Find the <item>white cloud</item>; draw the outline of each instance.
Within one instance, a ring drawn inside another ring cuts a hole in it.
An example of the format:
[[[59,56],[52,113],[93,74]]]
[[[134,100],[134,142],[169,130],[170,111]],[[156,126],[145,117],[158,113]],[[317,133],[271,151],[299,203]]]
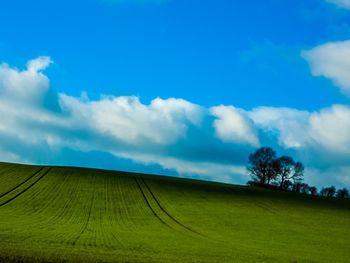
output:
[[[44,108],[42,101],[49,89],[49,80],[42,71],[52,62],[49,58],[41,57],[28,62],[26,70],[20,70],[5,64],[0,65],[0,158],[6,160],[27,161],[40,159],[40,154],[34,154],[34,149],[39,148],[41,154],[67,148],[82,152],[89,151],[105,152],[143,164],[156,164],[166,169],[174,170],[185,176],[199,176],[203,178],[228,182],[235,182],[245,180],[245,168],[247,154],[260,145],[272,145],[280,151],[291,149],[298,155],[308,156],[306,166],[315,176],[320,175],[320,183],[334,180],[341,184],[346,184],[350,181],[346,175],[340,175],[331,171],[346,171],[340,167],[350,167],[350,106],[337,105],[314,112],[310,112],[287,108],[259,107],[249,111],[231,106],[216,106],[208,109],[182,99],[165,99],[157,98],[145,105],[137,97],[113,96],[103,96],[98,100],[91,100],[85,95],[76,98],[63,93],[57,96],[59,110],[55,111]],[[329,172],[320,174],[320,167],[326,167]],[[324,155],[323,159],[318,159],[319,155]],[[314,156],[316,149],[318,156]]]
[[[307,131],[309,123],[309,119],[310,113],[305,111],[287,108],[262,107],[258,107],[249,112],[249,116],[254,122],[257,127],[270,133],[276,133],[280,145],[284,146],[286,148],[299,148],[305,146],[305,145],[309,139],[308,136]]]
[[[333,185],[337,188],[344,187],[344,186],[349,187],[350,185],[350,165],[340,165],[338,166],[330,167],[321,169],[317,168],[308,168],[307,167],[305,175],[306,174],[305,180],[311,185],[325,186],[329,186]]]
[[[139,154],[121,153],[117,152],[119,153],[114,153],[116,156],[124,158],[133,160],[146,165],[157,164],[161,166],[166,169],[176,170],[179,174],[183,176],[187,176],[200,175],[201,178],[211,180],[223,182],[228,183],[232,182],[233,178],[241,177],[247,179],[244,181],[249,181],[249,176],[247,176],[246,169],[244,165],[238,166],[239,165],[219,164],[207,162],[193,162],[176,158],[168,157],[164,156],[160,156],[149,154]]]
[[[343,92],[350,95],[350,40],[345,41],[332,42],[320,45],[310,50],[302,52],[302,56],[309,62],[313,76],[322,76],[331,79],[335,85],[341,88]]]
[[[150,141],[157,144],[163,144],[167,145],[175,143],[178,139],[186,136],[187,129],[189,124],[199,125],[203,114],[201,107],[180,99],[169,99],[165,100],[158,98],[152,101],[150,105],[143,105],[137,97],[104,97],[98,101],[85,101],[62,94],[60,96],[60,104],[64,110],[70,114],[73,119],[78,123],[85,123],[91,129],[101,133],[109,134],[118,139],[134,145],[138,145]]]
[[[6,151],[2,151],[0,148],[0,161],[3,162],[18,162],[22,161],[23,163],[23,160],[21,160],[20,156],[17,155],[17,154],[10,152]]]
[[[27,63],[27,69],[23,70],[22,71],[11,67],[4,63],[0,65],[0,95],[3,97],[7,97],[8,99],[19,100],[23,103],[27,102],[30,103],[39,103],[45,93],[49,88],[49,80],[41,71],[48,67],[52,62],[49,57],[39,57],[39,58],[32,60]]]
[[[312,114],[310,120],[310,136],[316,141],[320,144],[324,146],[328,149],[339,154],[350,154],[350,107],[342,105],[335,105],[329,108],[323,109],[319,112]]]
[[[46,69],[49,65],[53,63],[53,62],[50,57],[46,56],[41,56],[37,58],[32,60],[28,61],[27,66],[28,71],[35,73],[41,72],[42,71]]]
[[[213,107],[210,111],[213,116],[217,117],[213,124],[216,131],[216,136],[225,142],[244,143],[250,144],[254,146],[259,146],[259,142],[251,120],[245,116],[245,112],[232,106],[219,106]]]
[[[258,129],[262,129],[269,133],[274,133],[279,144],[285,148],[299,149],[302,150],[311,147],[321,147],[320,150],[327,150],[328,153],[343,155],[350,154],[350,107],[345,105],[334,105],[328,108],[324,108],[317,112],[309,112],[286,108],[260,107],[252,110],[249,114]]]
[[[350,0],[326,0],[327,2],[337,5],[339,7],[343,8],[350,9]]]

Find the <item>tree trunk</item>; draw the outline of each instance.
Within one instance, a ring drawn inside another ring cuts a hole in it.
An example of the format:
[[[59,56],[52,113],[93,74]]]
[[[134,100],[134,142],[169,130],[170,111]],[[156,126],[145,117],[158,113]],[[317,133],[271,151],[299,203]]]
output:
[[[284,187],[284,182],[285,180],[283,176],[281,179],[280,188],[283,189]]]

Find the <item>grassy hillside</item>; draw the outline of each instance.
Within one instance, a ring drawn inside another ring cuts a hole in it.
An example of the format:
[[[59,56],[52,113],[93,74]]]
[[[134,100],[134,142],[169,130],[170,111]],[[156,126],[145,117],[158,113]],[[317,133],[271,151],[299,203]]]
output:
[[[350,200],[326,199],[260,189],[154,176],[88,169],[0,164],[0,261],[91,262],[350,262]]]

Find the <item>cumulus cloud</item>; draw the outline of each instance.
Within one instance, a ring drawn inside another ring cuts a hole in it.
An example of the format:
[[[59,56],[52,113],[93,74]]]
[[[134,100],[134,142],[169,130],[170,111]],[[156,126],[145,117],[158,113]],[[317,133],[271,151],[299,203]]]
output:
[[[12,68],[8,65],[4,63],[0,65],[0,93],[2,97],[7,97],[14,100],[19,100],[23,103],[26,102],[33,103],[37,103],[41,101],[42,97],[49,88],[49,79],[41,72],[46,68],[52,63],[51,59],[48,57],[40,57],[34,60],[30,60],[27,64],[27,68],[24,70],[20,70]]]
[[[350,153],[350,107],[346,105],[335,105],[322,109],[316,112],[310,112],[293,109],[285,108],[261,107],[254,109],[250,112],[250,116],[254,122],[258,129],[267,131],[267,133],[274,134],[280,146],[288,149],[303,150],[314,147],[332,154],[345,155]]]
[[[263,107],[258,107],[249,112],[250,117],[258,128],[271,134],[275,134],[279,144],[286,148],[300,148],[306,145],[309,139],[309,137],[305,129],[309,126],[309,119],[310,113],[305,111],[287,108]]]
[[[313,76],[322,76],[328,78],[333,81],[334,84],[342,89],[343,92],[350,95],[350,40],[345,41],[332,42],[320,45],[315,47],[310,50],[302,52],[302,56],[307,60],[310,65]]]
[[[72,118],[77,120],[81,123],[87,123],[84,121],[89,120],[88,125],[91,129],[95,129],[99,132],[109,134],[117,139],[132,144],[139,145],[146,141],[151,141],[157,144],[172,144],[180,138],[185,136],[187,128],[189,124],[198,125],[203,115],[201,107],[181,99],[169,99],[165,100],[158,98],[154,100],[148,105],[143,105],[137,97],[103,97],[98,101],[86,101],[62,94],[60,96],[60,104],[64,110],[70,114]]]
[[[232,106],[217,106],[210,109],[211,114],[217,118],[212,125],[215,127],[216,135],[217,137],[226,142],[241,143],[246,143],[250,144],[254,146],[259,146],[259,141],[256,135],[254,128],[253,123],[246,115],[245,111],[236,108]]]
[[[333,152],[340,154],[350,154],[350,107],[343,105],[335,105],[329,108],[323,109],[320,112],[314,113],[310,116],[310,136],[317,142]]]
[[[337,187],[350,186],[350,166],[348,165],[341,165],[337,166],[321,169],[317,168],[308,168],[307,167],[305,175],[306,173],[305,180],[310,183],[308,184],[323,186],[329,186],[334,185]]]
[[[138,162],[146,165],[157,164],[161,165],[163,168],[175,170],[179,172],[179,174],[187,177],[191,177],[194,175],[201,175],[201,178],[228,183],[232,182],[234,178],[237,182],[237,177],[244,178],[246,182],[249,180],[249,176],[247,176],[246,169],[244,165],[240,165],[224,164],[209,162],[193,162],[183,159],[164,156],[157,156],[150,154],[143,154],[117,153],[118,156],[125,158],[134,160]]]
[[[260,145],[270,145],[276,148],[279,152],[290,151],[297,157],[304,161],[310,172],[310,178],[314,181],[320,183],[332,180],[336,183],[346,185],[350,181],[346,175],[339,175],[336,171],[345,171],[350,162],[350,105],[336,105],[313,112],[287,108],[261,107],[250,110],[242,109],[232,106],[218,106],[206,108],[182,99],[171,98],[167,99],[156,98],[147,104],[141,102],[137,96],[102,96],[97,100],[90,100],[85,93],[80,98],[61,93],[56,96],[59,110],[54,111],[45,107],[46,93],[50,91],[50,81],[42,71],[53,62],[47,56],[28,61],[26,69],[22,70],[4,64],[0,64],[0,114],[2,118],[0,124],[0,159],[30,162],[40,162],[40,156],[52,155],[64,149],[82,152],[99,152],[106,153],[144,165],[157,165],[166,170],[176,171],[179,175],[228,182],[236,182],[243,183],[247,180],[245,168],[247,155]]]
[[[337,5],[339,7],[343,8],[350,9],[350,0],[326,0],[327,2]]]

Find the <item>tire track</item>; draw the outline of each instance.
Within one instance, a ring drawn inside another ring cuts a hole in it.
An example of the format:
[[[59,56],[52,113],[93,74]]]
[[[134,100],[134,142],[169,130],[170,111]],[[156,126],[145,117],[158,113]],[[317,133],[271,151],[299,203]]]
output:
[[[72,244],[75,246],[77,242],[85,232],[86,231],[91,218],[91,215],[94,201],[95,195],[96,186],[95,183],[95,179],[93,182],[93,191],[91,199],[90,204],[88,215],[88,217],[84,226],[82,230],[75,239]]]
[[[60,224],[62,226],[67,225],[74,224],[74,208],[75,210],[74,203],[77,201],[78,197],[77,193],[80,186],[81,179],[79,177],[77,178],[71,176],[67,176],[68,180],[68,182],[67,182],[70,186],[66,195],[68,197],[64,203],[64,204],[61,209],[61,212],[56,214],[56,224]],[[76,240],[74,231],[72,231],[68,234],[66,233],[63,237],[61,241],[61,244],[67,245],[71,245],[72,244],[71,240]],[[70,173],[70,170],[66,171],[63,172],[66,174]]]
[[[141,199],[142,206],[144,205],[143,200],[137,194],[139,193],[139,189],[133,185],[130,188],[130,183],[134,183],[132,178],[132,182],[121,178],[117,180],[112,180],[113,184],[110,185],[110,190],[112,194],[115,188],[116,189],[114,194],[110,198],[113,211],[113,217],[118,216],[118,223],[120,223],[123,228],[125,227],[128,231],[136,233],[137,231],[137,227],[134,221],[132,211],[130,214],[129,206],[129,202],[139,203]],[[113,198],[120,200],[120,203],[115,206],[115,201],[114,203]],[[139,212],[138,208],[135,213]],[[136,191],[136,196],[135,194]]]
[[[253,205],[262,209],[272,214],[279,215],[281,211],[278,209],[269,204],[263,202],[263,200],[254,199],[248,204],[253,204]],[[233,189],[231,188],[225,188],[225,191],[229,193],[230,194],[235,193]]]
[[[145,181],[143,177],[140,178],[150,193],[160,209],[174,222],[181,227],[197,235],[199,235],[203,237],[207,237],[202,234],[196,231],[185,225],[175,218],[168,212],[165,209],[160,203],[148,185]]]
[[[105,190],[106,188],[105,195],[105,207],[106,219],[107,222],[110,227],[110,229],[114,229],[113,224],[112,218],[113,213],[112,212],[108,213],[107,211],[114,211],[112,210],[110,205],[113,203],[113,199],[111,199],[111,196],[112,192],[109,188],[112,183],[111,177],[107,177],[109,178],[106,180]],[[123,247],[123,242],[119,239],[121,238],[117,238],[117,234],[116,236],[113,231],[109,231],[110,234],[119,246],[119,247]],[[114,249],[118,248],[116,246],[112,244],[111,248]],[[105,227],[102,223],[101,228],[104,229]]]
[[[144,200],[149,208],[152,212],[155,217],[163,224],[169,228],[173,229],[171,230],[176,230],[174,229],[163,220],[155,211],[151,205],[144,192],[141,186],[136,177],[134,178],[137,185],[144,199]]]
[[[21,191],[17,194],[12,197],[4,202],[0,203],[0,207],[1,207],[7,204],[15,199],[24,193],[32,187],[37,183],[45,176],[50,172],[52,168],[48,168],[48,170],[42,174],[39,178],[32,183],[26,188]],[[37,172],[36,174],[38,174]],[[23,185],[22,183],[21,185]]]
[[[21,186],[27,182],[31,179],[36,175],[42,171],[43,169],[43,167],[40,168],[40,169],[30,176],[24,181],[19,184],[11,189],[7,191],[4,193],[0,194],[0,198],[1,198],[7,195]]]
[[[277,209],[272,207],[272,206],[265,203],[261,201],[255,200],[255,205],[269,212],[270,213],[277,215],[281,214],[279,213],[281,212]]]
[[[157,213],[155,209],[151,204],[149,199],[148,199],[144,189],[142,187],[139,181],[138,181],[136,177],[135,180],[140,190],[147,205],[150,209],[154,215],[156,217],[165,225],[169,228],[173,230],[182,234],[188,235],[190,233],[193,238],[193,234],[198,237],[209,239],[206,236],[193,230],[177,220],[172,215],[168,213],[160,203],[156,197],[153,193],[150,188],[142,177],[138,177],[141,182],[144,186],[151,196],[157,207],[162,212],[161,214],[170,220],[176,226],[178,226],[176,228],[164,220],[159,213]],[[180,229],[185,230],[185,232],[180,230]]]

